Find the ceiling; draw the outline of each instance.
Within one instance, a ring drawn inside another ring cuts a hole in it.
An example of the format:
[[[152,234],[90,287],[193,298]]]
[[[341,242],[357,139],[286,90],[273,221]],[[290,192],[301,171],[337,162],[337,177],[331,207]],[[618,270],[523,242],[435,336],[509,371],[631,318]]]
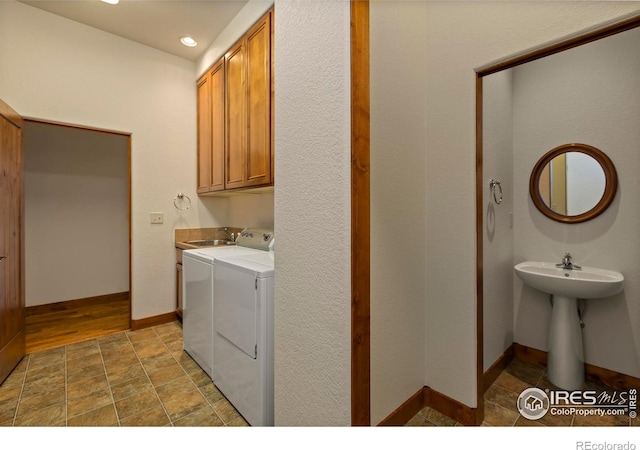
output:
[[[116,5],[111,5],[98,0],[67,1],[47,0],[21,1],[20,2],[96,28],[187,59],[196,61],[232,19],[246,4],[248,0],[202,0],[198,1],[180,0],[122,0]],[[192,36],[199,44],[195,47],[187,47],[179,42],[182,36]]]

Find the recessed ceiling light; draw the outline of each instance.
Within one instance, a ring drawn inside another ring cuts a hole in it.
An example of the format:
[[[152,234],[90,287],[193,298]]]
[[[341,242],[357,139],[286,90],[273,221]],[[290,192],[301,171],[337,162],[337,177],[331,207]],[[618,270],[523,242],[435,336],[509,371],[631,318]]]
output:
[[[119,0],[100,0],[103,2],[110,4],[114,4],[114,5],[119,3]]]
[[[180,39],[183,45],[191,47],[195,47],[197,44],[197,43],[192,37],[186,36]]]

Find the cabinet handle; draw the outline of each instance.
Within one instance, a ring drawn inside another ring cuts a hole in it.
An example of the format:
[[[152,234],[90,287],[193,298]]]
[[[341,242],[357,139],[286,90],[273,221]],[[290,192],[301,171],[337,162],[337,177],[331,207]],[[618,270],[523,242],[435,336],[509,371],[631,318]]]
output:
[[[0,256],[0,261],[4,260],[6,257],[7,256]]]

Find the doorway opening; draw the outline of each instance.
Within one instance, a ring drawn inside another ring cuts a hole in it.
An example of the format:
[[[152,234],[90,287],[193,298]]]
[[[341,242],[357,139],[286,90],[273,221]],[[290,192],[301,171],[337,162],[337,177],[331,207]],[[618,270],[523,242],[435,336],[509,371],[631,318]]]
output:
[[[131,320],[131,134],[25,118],[24,139],[25,256],[26,352],[32,353],[129,329]]]
[[[477,328],[477,357],[476,372],[477,384],[478,424],[482,422],[485,405],[485,395],[504,370],[508,372],[512,361],[523,361],[534,366],[534,371],[539,371],[538,383],[546,370],[547,352],[520,344],[514,331],[515,325],[513,314],[499,324],[496,312],[496,301],[502,298],[512,304],[513,295],[496,295],[494,287],[498,285],[495,273],[513,273],[512,261],[505,259],[507,266],[495,270],[497,245],[493,245],[495,232],[496,214],[492,203],[500,204],[490,191],[486,169],[497,171],[497,166],[493,160],[497,159],[496,133],[490,127],[488,109],[493,110],[494,123],[497,116],[495,111],[500,102],[488,98],[490,92],[496,92],[496,85],[503,87],[512,82],[512,75],[508,70],[517,68],[521,70],[524,65],[569,50],[640,27],[640,15],[629,18],[510,59],[476,70],[476,234],[477,256],[476,262]],[[623,383],[627,383],[633,378],[610,370],[585,364],[586,372],[607,385],[619,379],[624,379]],[[515,320],[537,323],[533,313],[524,314],[521,301]],[[530,245],[547,248],[540,238],[543,233],[537,234],[529,232],[527,236]],[[516,229],[526,221],[519,220],[518,209],[526,211],[527,205],[514,205],[515,213],[507,219],[516,222]],[[505,196],[509,195],[514,198],[528,198],[528,195],[516,195],[523,192],[521,181],[517,192],[505,190]],[[497,333],[500,324],[511,326],[510,333]],[[520,248],[510,251],[514,254],[532,253],[529,248],[526,252]],[[486,79],[490,75],[500,76],[499,85],[495,83],[496,77]],[[519,164],[522,157],[522,152],[513,160]],[[551,119],[552,115],[546,115],[550,123],[561,123]],[[501,342],[495,337],[511,336]],[[520,121],[533,129],[531,122]],[[513,139],[508,150],[513,151]],[[531,169],[527,166],[527,170],[518,173],[528,173]],[[525,383],[537,385],[529,379]],[[547,126],[544,133],[551,135]],[[510,213],[508,208],[503,210],[503,218],[505,212]],[[550,103],[541,101],[547,108]],[[576,125],[572,124],[571,130],[577,129]],[[553,106],[547,110],[554,113]],[[519,101],[526,97],[518,96]],[[520,226],[521,233],[525,226]],[[496,342],[503,347],[498,348]],[[587,74],[586,69],[581,75]],[[515,179],[511,184],[516,185]],[[491,291],[491,295],[484,294]]]

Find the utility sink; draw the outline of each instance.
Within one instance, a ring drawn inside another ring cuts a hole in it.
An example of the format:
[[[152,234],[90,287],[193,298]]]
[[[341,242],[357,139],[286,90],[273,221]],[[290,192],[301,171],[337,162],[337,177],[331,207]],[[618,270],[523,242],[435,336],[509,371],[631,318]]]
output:
[[[617,272],[598,268],[586,267],[579,269],[564,269],[551,262],[523,262],[515,266],[515,270],[519,278],[526,284],[548,294],[587,299],[610,297],[622,291],[624,283],[624,276]]]
[[[227,240],[196,240],[192,241],[186,241],[185,244],[194,245],[192,246],[201,247],[221,246],[224,245],[233,245],[237,244],[233,241]]]

